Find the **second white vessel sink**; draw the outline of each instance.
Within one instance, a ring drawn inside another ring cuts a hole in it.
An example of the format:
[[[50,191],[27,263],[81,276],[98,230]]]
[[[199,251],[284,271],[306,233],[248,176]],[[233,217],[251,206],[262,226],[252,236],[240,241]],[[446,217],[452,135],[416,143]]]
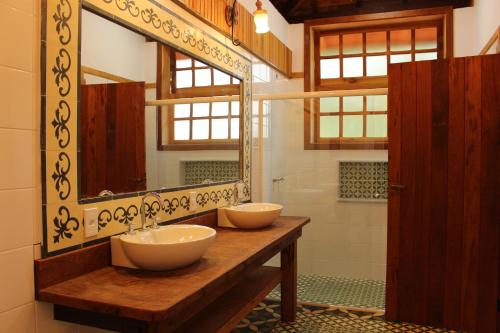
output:
[[[237,227],[245,229],[254,229],[266,227],[272,223],[280,216],[283,206],[271,203],[249,203],[225,208],[225,213],[230,222]]]
[[[203,256],[207,250],[210,244],[214,241],[216,234],[215,230],[208,227],[196,225],[172,225],[161,227],[157,229],[149,229],[145,231],[137,231],[133,234],[125,234],[120,236],[120,240],[124,253],[133,264],[139,268],[147,270],[159,271],[180,268],[192,264]]]

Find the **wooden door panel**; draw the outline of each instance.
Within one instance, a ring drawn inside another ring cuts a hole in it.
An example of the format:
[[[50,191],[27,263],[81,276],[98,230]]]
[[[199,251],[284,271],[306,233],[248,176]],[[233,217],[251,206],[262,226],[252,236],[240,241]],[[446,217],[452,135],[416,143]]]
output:
[[[145,91],[143,82],[87,85],[81,85],[80,123],[81,133],[81,193],[85,196],[95,196],[101,191],[105,189],[118,193],[141,191],[146,189],[145,164]]]
[[[500,97],[499,82],[500,55],[393,65],[389,68],[389,184],[403,184],[405,189],[389,192],[388,252],[386,317],[390,320],[398,320],[481,333],[496,332],[496,327],[499,259],[498,255],[499,227],[498,190],[499,186],[499,131]]]

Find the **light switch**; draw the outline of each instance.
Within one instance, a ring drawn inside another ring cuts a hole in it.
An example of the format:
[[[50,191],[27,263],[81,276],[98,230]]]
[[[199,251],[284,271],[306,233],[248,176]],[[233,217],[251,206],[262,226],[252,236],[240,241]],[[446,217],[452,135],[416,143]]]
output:
[[[192,212],[196,211],[198,209],[197,204],[196,198],[197,194],[198,193],[194,191],[189,193],[189,203],[190,203],[189,207],[189,211]]]
[[[86,208],[88,209],[84,209],[84,226],[85,224],[84,231],[85,237],[89,237],[96,236],[98,233],[98,208]]]

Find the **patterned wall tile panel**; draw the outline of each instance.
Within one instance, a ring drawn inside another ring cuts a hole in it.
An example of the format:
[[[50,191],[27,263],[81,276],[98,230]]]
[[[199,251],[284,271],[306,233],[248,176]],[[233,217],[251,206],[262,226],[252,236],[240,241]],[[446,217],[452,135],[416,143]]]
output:
[[[387,190],[388,182],[388,163],[384,161],[375,161],[371,162],[359,161],[340,161],[339,164],[340,175],[339,176],[340,182],[339,199],[354,200],[387,200],[388,196]]]
[[[240,178],[240,166],[239,161],[188,161],[184,162],[184,185],[192,185],[206,183],[207,181],[216,182],[234,180]]]

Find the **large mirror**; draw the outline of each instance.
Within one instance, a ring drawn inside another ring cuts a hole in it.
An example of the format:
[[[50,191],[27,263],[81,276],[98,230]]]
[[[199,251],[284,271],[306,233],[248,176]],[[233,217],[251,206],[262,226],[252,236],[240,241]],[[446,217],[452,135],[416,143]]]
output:
[[[79,128],[80,146],[79,176],[80,199],[117,194],[166,189],[231,181],[242,178],[240,159],[242,123],[240,98],[241,83],[239,79],[166,45],[135,32],[84,9],[81,18],[81,58]],[[147,100],[198,98],[198,100],[173,105],[147,106]],[[214,96],[227,96],[221,101],[208,101],[202,99]]]

